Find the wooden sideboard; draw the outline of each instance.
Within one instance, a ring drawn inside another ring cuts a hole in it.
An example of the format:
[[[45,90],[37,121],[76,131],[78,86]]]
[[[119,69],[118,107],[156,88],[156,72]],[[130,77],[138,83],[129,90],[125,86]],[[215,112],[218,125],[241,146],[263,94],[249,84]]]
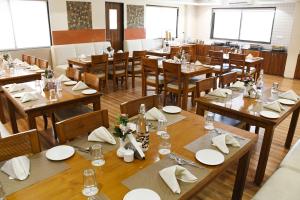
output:
[[[266,74],[283,76],[284,74],[285,66],[286,64],[287,54],[286,52],[268,51],[261,51],[261,55],[264,59],[263,68],[264,66],[264,73]],[[225,46],[205,45],[196,45],[196,52],[197,56],[207,56],[209,51],[210,50],[221,51],[221,50],[225,52],[226,54],[230,49],[231,48]],[[298,72],[300,79],[300,66]]]
[[[294,78],[299,79],[300,79],[300,53],[298,56],[297,63],[294,75]]]

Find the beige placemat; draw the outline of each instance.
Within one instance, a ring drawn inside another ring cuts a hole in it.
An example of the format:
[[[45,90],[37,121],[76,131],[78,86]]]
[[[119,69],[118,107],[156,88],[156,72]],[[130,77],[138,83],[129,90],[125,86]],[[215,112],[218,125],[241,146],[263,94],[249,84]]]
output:
[[[194,153],[195,153],[200,150],[205,149],[211,149],[218,150],[219,152],[218,148],[212,145],[212,138],[218,135],[219,134],[213,133],[212,132],[210,133],[205,135],[197,139],[191,143],[185,146],[184,148]],[[234,147],[230,145],[228,145],[229,150],[229,154],[224,154],[226,160],[227,159],[231,157],[245,145],[251,140],[244,138],[243,138],[239,136],[236,136],[240,138],[236,138],[239,143],[240,143],[241,147]],[[235,136],[234,134],[231,135]]]
[[[45,152],[41,152],[43,153],[36,154],[30,157],[30,175],[27,179],[23,181],[15,180],[10,180],[7,174],[0,172],[0,179],[2,184],[4,188],[5,193],[8,195],[37,183],[48,178],[64,171],[70,168],[69,165],[64,162],[55,162],[47,160],[45,156]],[[0,165],[1,167],[4,163],[3,161]]]
[[[123,184],[131,190],[138,188],[147,188],[157,192],[162,200],[173,200],[180,199],[183,195],[194,187],[209,174],[208,169],[201,169],[191,166],[185,165],[184,167],[188,169],[188,170],[199,179],[194,183],[187,183],[180,181],[178,181],[181,190],[181,194],[174,194],[171,190],[159,175],[160,170],[165,168],[177,164],[166,156],[165,158],[145,168],[128,178],[122,181],[122,185]]]

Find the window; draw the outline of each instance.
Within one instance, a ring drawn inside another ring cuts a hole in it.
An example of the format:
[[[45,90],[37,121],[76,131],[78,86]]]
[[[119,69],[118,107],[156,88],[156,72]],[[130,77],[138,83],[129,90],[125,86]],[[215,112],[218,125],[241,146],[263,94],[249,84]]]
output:
[[[50,46],[50,34],[47,1],[37,0],[33,1],[29,0],[25,1],[17,0],[1,0],[0,3],[1,32],[0,39],[0,50],[4,50],[24,48],[41,47],[46,46]]]
[[[275,8],[239,8],[235,9],[213,9],[212,25],[211,38],[216,39],[225,39],[243,41],[259,42],[266,43],[270,43],[272,34],[273,24],[275,13]]]
[[[172,32],[171,33],[172,37],[177,37],[178,14],[178,8],[173,7],[169,7],[153,6],[147,5],[146,8],[146,37],[151,39],[156,38],[164,38],[165,36],[166,31]]]
[[[115,9],[109,9],[109,29],[114,30],[118,29],[117,26],[117,10]]]

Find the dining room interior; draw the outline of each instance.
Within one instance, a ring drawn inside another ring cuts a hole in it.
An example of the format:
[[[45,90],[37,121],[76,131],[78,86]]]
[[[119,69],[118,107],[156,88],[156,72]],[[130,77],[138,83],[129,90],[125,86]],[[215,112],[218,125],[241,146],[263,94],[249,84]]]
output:
[[[300,0],[0,0],[0,192],[0,200],[63,200],[67,199],[110,200],[177,200],[182,199],[199,200],[300,200],[300,129],[299,125],[300,95]]]

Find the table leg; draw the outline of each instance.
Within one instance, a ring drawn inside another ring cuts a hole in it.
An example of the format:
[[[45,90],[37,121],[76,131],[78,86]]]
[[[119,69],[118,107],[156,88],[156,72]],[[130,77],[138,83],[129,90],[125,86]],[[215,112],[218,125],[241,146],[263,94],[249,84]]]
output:
[[[263,142],[261,147],[259,159],[256,172],[255,178],[254,183],[259,186],[262,183],[264,176],[266,168],[270,150],[274,132],[275,127],[271,126],[265,128],[265,132],[263,138]]]
[[[1,121],[3,124],[7,122],[6,121],[4,113],[4,103],[2,98],[4,98],[2,96],[3,92],[1,92],[0,95],[0,117]]]
[[[8,105],[9,114],[10,118],[10,121],[13,133],[17,133],[19,132],[18,129],[16,118],[15,112],[15,108],[14,106],[9,99],[7,99]]]
[[[181,106],[183,110],[187,110],[188,94],[189,79],[188,77],[184,77],[183,82],[183,95],[182,102]]]
[[[300,107],[294,111],[292,115],[292,118],[290,124],[289,129],[286,140],[285,144],[285,148],[289,149],[291,145],[294,135],[298,120],[299,117]]]
[[[28,128],[29,130],[33,129],[37,129],[36,121],[34,116],[28,115]]]
[[[247,175],[248,171],[251,154],[251,150],[248,151],[239,161],[237,171],[234,188],[233,189],[232,200],[241,200],[242,198],[245,185]]]
[[[196,114],[201,115],[199,116],[204,116],[204,111],[205,111],[203,107],[202,109],[202,105],[201,107],[200,103],[196,103]]]
[[[93,104],[93,110],[96,111],[101,109],[100,100],[99,98],[98,100],[94,101]]]

